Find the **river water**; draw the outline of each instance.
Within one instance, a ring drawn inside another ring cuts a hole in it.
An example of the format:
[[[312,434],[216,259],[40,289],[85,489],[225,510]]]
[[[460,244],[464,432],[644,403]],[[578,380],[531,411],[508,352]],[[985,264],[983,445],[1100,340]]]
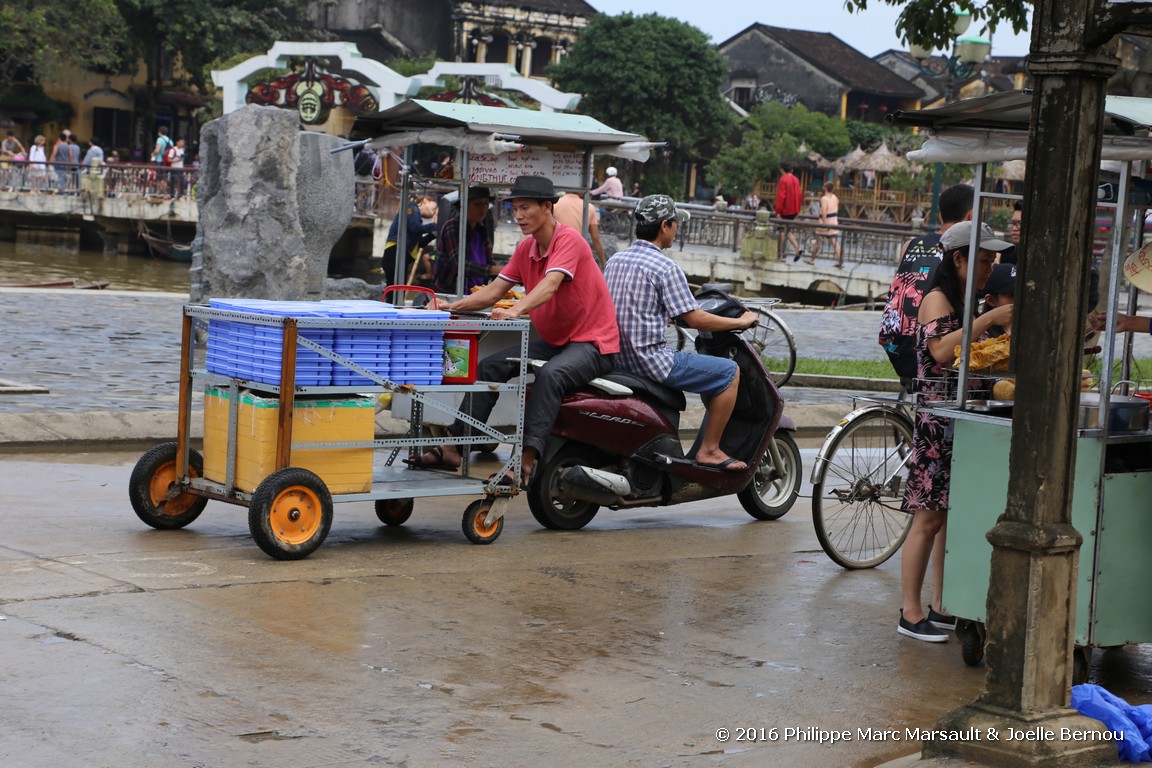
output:
[[[82,283],[108,282],[108,290],[187,292],[189,285],[188,264],[160,260],[146,256],[107,254],[100,250],[82,250],[73,246],[17,243],[0,241],[0,283],[11,283],[76,278]]]
[[[189,291],[189,264],[157,259],[144,255],[106,254],[103,250],[79,249],[74,245],[29,244],[0,241],[0,283],[13,283],[75,278],[82,284],[108,282],[108,290],[139,291],[155,291],[183,293]],[[381,279],[378,271],[373,275],[376,260],[356,259],[332,265],[330,272],[331,277],[358,277],[372,283],[379,283]]]

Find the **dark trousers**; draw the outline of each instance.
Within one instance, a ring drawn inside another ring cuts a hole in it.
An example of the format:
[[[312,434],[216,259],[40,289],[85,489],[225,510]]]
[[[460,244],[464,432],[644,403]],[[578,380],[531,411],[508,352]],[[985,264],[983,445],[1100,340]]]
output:
[[[592,342],[572,342],[561,347],[554,347],[541,340],[532,340],[528,347],[528,358],[549,361],[536,375],[525,407],[524,448],[536,448],[538,454],[543,454],[550,430],[557,417],[563,396],[590,381],[611,371],[613,356],[601,354]],[[479,381],[506,382],[520,374],[519,347],[511,347],[484,358],[478,364],[477,372]],[[463,405],[464,412],[481,422],[486,422],[498,398],[499,392],[470,393]],[[453,435],[464,435],[469,427],[458,420],[451,428]]]

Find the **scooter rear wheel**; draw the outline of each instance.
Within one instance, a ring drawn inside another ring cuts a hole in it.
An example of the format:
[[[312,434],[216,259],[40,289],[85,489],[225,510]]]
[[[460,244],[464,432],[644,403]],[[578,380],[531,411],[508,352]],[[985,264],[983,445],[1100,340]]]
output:
[[[529,508],[536,521],[546,528],[556,530],[578,530],[587,525],[597,514],[600,505],[587,501],[565,498],[560,492],[560,477],[568,467],[580,465],[592,467],[601,467],[607,463],[605,457],[593,449],[579,444],[569,444],[560,449],[547,459],[540,459],[534,470],[532,479],[527,492]]]
[[[745,511],[757,520],[774,520],[780,518],[790,510],[798,497],[801,488],[803,468],[800,451],[791,435],[784,431],[777,431],[774,438],[781,460],[781,466],[775,467],[770,452],[765,453],[747,487],[738,493],[738,498]]]

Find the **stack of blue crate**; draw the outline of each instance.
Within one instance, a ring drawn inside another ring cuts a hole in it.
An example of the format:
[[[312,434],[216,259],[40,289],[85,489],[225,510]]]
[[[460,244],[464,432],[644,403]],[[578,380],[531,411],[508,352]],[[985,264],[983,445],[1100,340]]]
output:
[[[392,330],[385,328],[336,328],[332,351],[383,378],[389,378],[392,356]],[[322,304],[330,316],[347,318],[396,319],[398,312],[391,304],[369,300],[325,300]],[[337,363],[333,365],[332,382],[335,386],[358,385],[376,386],[378,382],[373,381],[347,367]]]
[[[282,365],[283,331],[282,326],[264,325],[227,320],[209,319],[206,365],[209,372],[279,386]],[[210,308],[281,317],[323,317],[328,315],[321,303],[280,301],[256,299],[210,299]],[[332,380],[332,361],[312,350],[298,345],[296,359],[295,384],[299,386],[329,386]],[[330,349],[334,338],[333,329],[315,328],[300,328],[298,334]]]
[[[444,372],[444,354],[443,347],[444,325],[450,318],[450,312],[420,309],[397,309],[397,319],[410,324],[409,328],[394,330],[392,338],[390,374],[391,380],[398,384],[430,386],[442,383]]]

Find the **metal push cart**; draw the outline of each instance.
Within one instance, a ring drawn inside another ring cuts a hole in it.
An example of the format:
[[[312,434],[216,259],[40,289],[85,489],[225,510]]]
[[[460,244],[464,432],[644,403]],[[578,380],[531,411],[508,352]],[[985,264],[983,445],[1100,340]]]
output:
[[[1071,524],[1086,537],[1080,553],[1075,612],[1074,679],[1086,680],[1090,649],[1152,641],[1152,613],[1147,612],[1145,586],[1152,578],[1152,561],[1147,556],[1148,541],[1152,541],[1152,430],[1123,428],[1109,416],[1122,268],[1133,228],[1128,213],[1133,165],[1142,172],[1152,155],[1148,129],[1152,122],[1152,100],[1109,96],[1104,107],[1113,129],[1103,137],[1102,159],[1117,166],[1119,195],[1100,201],[1101,208],[1115,210],[1108,275],[1100,283],[1108,286],[1098,407],[1087,410],[1093,427],[1077,430]],[[964,662],[974,666],[983,659],[987,594],[998,586],[990,583],[992,547],[985,536],[1006,506],[1012,429],[1011,402],[968,400],[971,323],[965,325],[955,402],[933,405],[930,412],[954,420],[954,436],[943,609],[959,617],[956,629]],[[1030,92],[1010,92],[961,102],[938,109],[895,114],[892,122],[929,128],[930,139],[913,157],[920,162],[960,162],[976,164],[974,211],[980,212],[982,199],[1016,199],[1020,196],[985,192],[988,163],[1025,158],[1031,107]],[[1121,353],[1120,379],[1128,379],[1131,350],[1129,343]],[[1127,313],[1135,310],[1136,288],[1129,288]],[[973,271],[969,271],[968,302],[974,299]]]
[[[526,363],[529,325],[527,320],[456,319],[439,321],[363,318],[275,316],[187,305],[183,316],[177,441],[158,446],[141,457],[131,476],[129,494],[134,510],[143,522],[158,529],[179,529],[196,520],[210,498],[248,507],[250,532],[261,549],[275,559],[302,559],[321,546],[332,524],[334,501],[374,501],[378,518],[387,525],[401,525],[411,515],[416,497],[484,495],[466,508],[462,522],[464,533],[473,543],[491,543],[500,535],[508,502],[519,491],[515,486],[499,484],[507,472],[519,478],[526,383],[521,378],[508,382],[413,386],[401,384],[371,371],[331,348],[301,334],[311,329],[403,330],[436,328],[478,334],[499,330],[519,334],[521,364]],[[299,442],[293,439],[294,406],[297,396],[331,395],[402,393],[412,399],[411,427],[406,435],[378,439]],[[276,384],[221,375],[196,366],[196,327],[205,327],[210,320],[277,328],[282,332],[279,376]],[[237,430],[242,392],[251,390],[275,396],[277,402],[272,469],[250,492],[238,488]],[[469,476],[469,451],[463,451],[460,474],[395,466],[400,452],[414,453],[429,445],[493,443],[511,443],[511,456],[489,482]],[[190,447],[191,397],[194,386],[217,387],[227,402],[226,450],[222,477],[205,477],[205,457]],[[292,464],[312,450],[388,449],[383,465],[371,468],[367,491],[333,494],[318,473]],[[433,393],[507,392],[518,406],[516,426],[510,433],[501,432],[449,407]],[[304,348],[371,382],[337,386],[300,386],[296,384],[297,352]],[[448,410],[473,428],[471,434],[461,437],[423,437],[422,416],[425,407]]]

